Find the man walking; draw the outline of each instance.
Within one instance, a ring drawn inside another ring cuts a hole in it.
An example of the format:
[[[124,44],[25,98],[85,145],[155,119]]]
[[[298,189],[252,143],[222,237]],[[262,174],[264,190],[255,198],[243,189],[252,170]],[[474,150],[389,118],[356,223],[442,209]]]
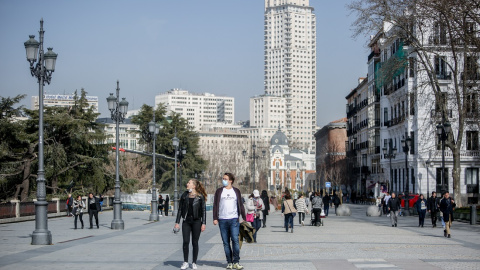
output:
[[[227,266],[226,269],[243,269],[244,267],[239,263],[240,257],[239,232],[239,217],[241,216],[243,220],[246,220],[245,211],[242,201],[240,190],[232,186],[235,179],[233,174],[229,173],[224,173],[222,181],[223,187],[217,189],[214,196],[213,215],[213,224],[219,226],[222,239],[227,262]]]
[[[330,196],[327,194],[322,198],[324,210],[325,216],[328,216],[329,212],[330,200]]]
[[[443,214],[444,222],[445,220],[445,225],[444,236],[449,238],[451,237],[450,233],[450,229],[452,224],[453,218],[453,211],[456,205],[453,199],[449,197],[449,193],[447,190],[444,195],[444,196],[440,202],[440,210]]]
[[[427,201],[427,209],[431,216],[432,227],[435,228],[436,226],[437,219],[438,207],[436,195],[436,193],[437,192],[433,191],[431,196]]]
[[[388,201],[389,201],[391,197],[389,192],[388,191],[384,197],[384,206],[385,204],[384,210],[384,214],[388,215],[386,216],[389,217],[390,217],[390,214],[388,208]]]
[[[99,199],[93,196],[93,193],[89,193],[88,204],[88,209],[90,225],[89,229],[93,229],[93,224],[92,219],[94,215],[95,218],[97,229],[99,229],[98,215],[98,211],[100,208],[100,206]]]
[[[392,225],[392,227],[397,227],[397,220],[399,211],[401,207],[401,204],[399,199],[397,198],[395,193],[393,192],[392,191],[391,197],[388,201],[388,211],[390,212],[390,216]]]

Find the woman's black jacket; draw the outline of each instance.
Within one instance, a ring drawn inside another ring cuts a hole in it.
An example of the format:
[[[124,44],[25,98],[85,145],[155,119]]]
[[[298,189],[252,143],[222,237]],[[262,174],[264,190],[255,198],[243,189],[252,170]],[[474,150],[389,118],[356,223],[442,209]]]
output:
[[[194,198],[193,205],[193,219],[196,220],[200,219],[202,222],[202,224],[206,224],[206,205],[205,198],[200,194],[196,194],[198,195]],[[180,199],[179,208],[177,215],[176,221],[177,225],[180,221],[180,217],[181,218],[185,219],[188,212],[189,202],[188,198],[189,192],[187,191],[182,194],[182,195]]]

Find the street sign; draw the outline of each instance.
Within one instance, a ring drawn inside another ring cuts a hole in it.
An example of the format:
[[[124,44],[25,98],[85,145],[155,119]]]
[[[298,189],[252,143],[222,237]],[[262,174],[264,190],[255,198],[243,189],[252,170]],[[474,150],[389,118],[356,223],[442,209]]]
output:
[[[331,182],[326,182],[325,184],[326,188],[330,188],[331,186]]]

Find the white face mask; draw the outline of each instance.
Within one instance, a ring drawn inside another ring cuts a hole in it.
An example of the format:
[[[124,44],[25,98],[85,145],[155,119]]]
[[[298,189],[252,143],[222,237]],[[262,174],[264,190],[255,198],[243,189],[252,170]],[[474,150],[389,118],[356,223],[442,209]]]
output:
[[[222,180],[222,183],[224,187],[228,186],[229,181],[227,180]]]

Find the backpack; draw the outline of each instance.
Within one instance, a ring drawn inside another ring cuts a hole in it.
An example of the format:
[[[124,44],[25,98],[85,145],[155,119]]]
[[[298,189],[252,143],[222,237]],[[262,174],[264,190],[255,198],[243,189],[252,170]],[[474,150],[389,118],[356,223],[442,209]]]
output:
[[[334,204],[336,205],[340,204],[340,200],[338,196],[336,196],[334,200]]]

